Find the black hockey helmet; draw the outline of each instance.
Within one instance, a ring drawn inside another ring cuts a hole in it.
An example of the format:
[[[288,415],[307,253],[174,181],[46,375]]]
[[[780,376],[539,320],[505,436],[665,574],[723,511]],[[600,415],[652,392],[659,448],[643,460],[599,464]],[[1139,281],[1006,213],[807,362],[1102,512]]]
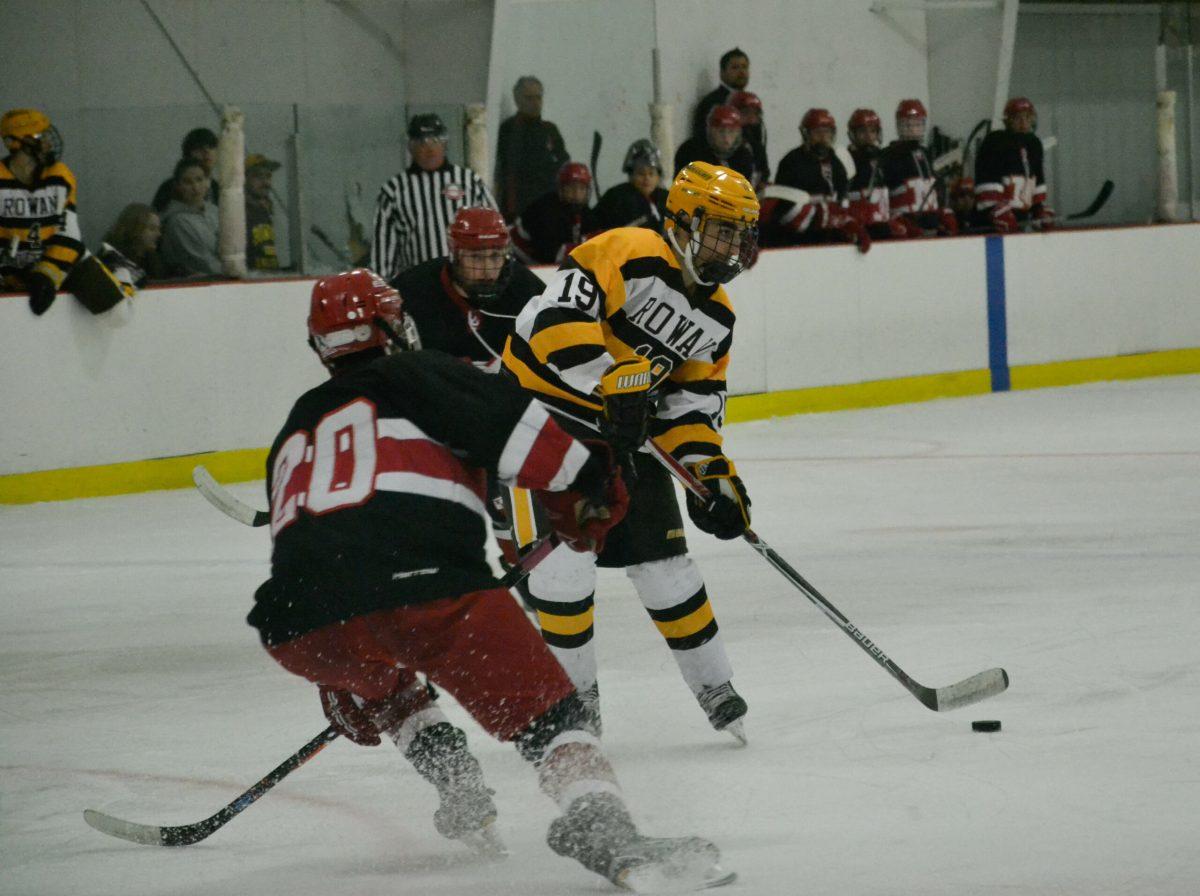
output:
[[[440,117],[435,113],[422,113],[412,116],[409,122],[407,133],[408,138],[412,140],[421,140],[430,138],[439,139],[445,141],[448,136],[448,130]]]
[[[641,138],[632,143],[627,151],[621,170],[626,174],[632,174],[636,165],[646,165],[656,168],[661,176],[663,172],[660,152],[654,143],[649,139]]]

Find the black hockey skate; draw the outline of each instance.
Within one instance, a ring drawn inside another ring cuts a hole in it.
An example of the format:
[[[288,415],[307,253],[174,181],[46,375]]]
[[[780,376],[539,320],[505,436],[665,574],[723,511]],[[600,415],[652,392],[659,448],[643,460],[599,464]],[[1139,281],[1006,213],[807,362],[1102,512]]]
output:
[[[736,879],[736,875],[725,871],[718,865],[719,849],[709,841],[696,837],[674,838],[653,838],[640,835],[618,796],[607,793],[592,793],[576,799],[566,813],[551,824],[547,839],[551,848],[560,855],[577,860],[587,868],[625,889],[642,894],[685,893],[725,885]]]
[[[424,729],[416,735],[405,754],[417,771],[437,789],[441,803],[434,814],[434,827],[445,838],[458,840],[483,855],[501,857],[509,854],[494,828],[497,810],[492,798],[494,792],[486,786],[480,765],[467,749],[465,734],[453,725],[443,722]]]
[[[748,743],[744,730],[743,719],[749,709],[747,703],[734,689],[731,682],[727,681],[723,684],[702,689],[697,696],[698,701],[706,713],[714,729],[718,731],[726,731],[744,745]]]

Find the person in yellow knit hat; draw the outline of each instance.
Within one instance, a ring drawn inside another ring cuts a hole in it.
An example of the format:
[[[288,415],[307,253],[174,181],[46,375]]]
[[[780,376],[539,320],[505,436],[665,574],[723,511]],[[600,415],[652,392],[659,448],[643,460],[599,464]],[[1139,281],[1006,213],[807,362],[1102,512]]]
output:
[[[648,437],[697,474],[717,497],[706,503],[688,497],[688,513],[698,528],[724,539],[739,537],[749,524],[749,497],[733,463],[723,454],[721,433],[735,312],[722,285],[741,273],[756,253],[759,203],[747,179],[730,168],[694,161],[681,169],[668,193],[663,235],[644,228],[615,228],[585,242],[570,253],[541,296],[530,301],[519,316],[503,357],[504,368],[548,407],[577,436],[606,439],[622,460],[631,503],[627,520],[613,529],[602,554],[558,552],[535,569],[528,584],[544,638],[590,707],[594,731],[600,732],[599,695],[592,625],[596,566],[624,568],[712,726],[745,740],[742,720],[748,705],[731,685],[732,671],[701,574],[688,555],[681,515],[670,473],[641,448]],[[518,505],[525,496],[513,494],[517,524],[538,509]],[[650,389],[620,388],[622,382],[650,383]]]
[[[36,315],[45,314],[62,288],[72,292],[95,314],[108,310],[130,294],[95,257],[90,255],[82,242],[76,209],[76,177],[61,160],[62,140],[46,115],[35,108],[11,109],[0,118],[0,135],[9,154],[0,163],[0,277],[4,288],[28,291],[31,311]]]

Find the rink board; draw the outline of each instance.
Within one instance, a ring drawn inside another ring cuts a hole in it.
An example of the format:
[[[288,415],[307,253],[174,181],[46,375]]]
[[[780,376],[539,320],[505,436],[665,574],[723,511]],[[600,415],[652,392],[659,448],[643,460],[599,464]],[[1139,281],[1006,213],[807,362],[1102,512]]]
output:
[[[730,376],[730,421],[1112,379],[1200,372],[1200,305],[1193,294],[1200,279],[1200,224],[875,245],[867,256],[847,246],[769,251],[730,288],[738,318]],[[122,325],[104,324],[66,295],[41,319],[30,316],[23,296],[0,296],[0,381],[7,424],[0,428],[0,503],[23,503],[188,486],[192,466],[203,461],[223,482],[261,478],[265,448],[299,392],[322,381],[324,372],[303,340],[310,279],[150,289],[137,296],[132,317]]]

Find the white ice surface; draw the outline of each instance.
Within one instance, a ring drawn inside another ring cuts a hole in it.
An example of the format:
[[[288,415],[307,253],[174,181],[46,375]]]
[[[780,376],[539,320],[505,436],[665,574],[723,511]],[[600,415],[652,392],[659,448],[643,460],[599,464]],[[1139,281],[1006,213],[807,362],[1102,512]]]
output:
[[[1044,896],[1048,894],[1192,894],[1200,891],[1200,556],[1200,377],[1183,377],[1002,395],[731,426],[727,440],[754,498],[755,528],[915,678],[928,685],[943,685],[996,664],[1008,668],[1013,686],[991,702],[948,714],[933,714],[915,701],[745,545],[691,534],[750,713],[745,750],[710,730],[625,578],[602,573],[597,612],[606,742],[636,815],[650,833],[701,833],[717,841],[741,880],[728,893]],[[266,568],[268,537],[222,517],[190,491],[0,509],[0,893],[27,896],[432,894],[603,894],[609,885],[550,853],[542,838],[554,812],[513,750],[468,729],[496,794],[511,859],[484,865],[432,830],[433,793],[391,748],[364,749],[340,741],[203,844],[173,851],[111,840],[84,825],[80,811],[89,806],[139,822],[186,824],[214,812],[325,726],[313,690],[272,664],[242,620]],[[997,735],[971,733],[972,719],[1002,719]],[[260,485],[237,493],[261,506]]]

